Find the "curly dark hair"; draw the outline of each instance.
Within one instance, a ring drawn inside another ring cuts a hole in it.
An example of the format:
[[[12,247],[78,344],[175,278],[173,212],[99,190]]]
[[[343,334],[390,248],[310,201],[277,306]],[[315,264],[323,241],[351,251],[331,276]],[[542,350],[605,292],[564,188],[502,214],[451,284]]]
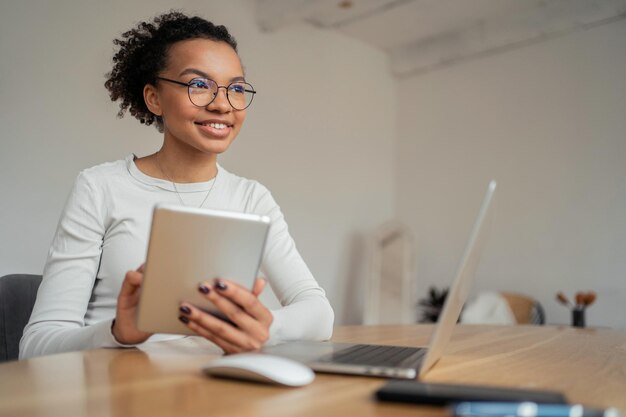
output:
[[[118,117],[122,118],[126,110],[143,124],[150,125],[154,123],[159,131],[163,132],[163,125],[162,118],[150,112],[143,99],[143,89],[146,84],[155,84],[157,74],[166,67],[168,48],[173,44],[180,41],[200,38],[226,42],[237,52],[237,43],[225,26],[214,24],[198,16],[189,16],[177,11],[171,11],[154,18],[152,22],[140,22],[132,29],[122,34],[121,38],[116,39],[112,42],[119,47],[113,58],[113,67],[111,72],[106,75],[107,79],[104,85],[108,91],[112,101],[120,100]]]

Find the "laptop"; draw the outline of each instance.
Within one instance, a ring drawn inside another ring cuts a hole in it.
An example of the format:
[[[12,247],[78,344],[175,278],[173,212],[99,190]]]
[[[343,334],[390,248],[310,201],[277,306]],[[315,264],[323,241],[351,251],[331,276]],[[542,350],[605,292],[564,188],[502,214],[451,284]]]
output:
[[[324,342],[291,342],[263,348],[264,353],[287,357],[304,363],[317,372],[362,375],[407,379],[418,379],[431,369],[440,358],[450,339],[468,294],[471,282],[477,268],[488,233],[488,224],[491,220],[492,204],[497,183],[492,180],[489,184],[455,278],[450,288],[441,314],[435,328],[428,347],[414,347]]]

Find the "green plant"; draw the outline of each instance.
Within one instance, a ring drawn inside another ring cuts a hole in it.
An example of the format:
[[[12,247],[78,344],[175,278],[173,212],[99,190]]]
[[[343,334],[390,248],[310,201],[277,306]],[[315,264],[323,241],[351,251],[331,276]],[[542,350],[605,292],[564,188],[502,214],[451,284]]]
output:
[[[424,323],[436,323],[443,308],[444,303],[450,289],[446,288],[439,290],[433,286],[429,288],[428,296],[418,301],[418,305],[421,312],[421,317],[419,318],[419,322]]]

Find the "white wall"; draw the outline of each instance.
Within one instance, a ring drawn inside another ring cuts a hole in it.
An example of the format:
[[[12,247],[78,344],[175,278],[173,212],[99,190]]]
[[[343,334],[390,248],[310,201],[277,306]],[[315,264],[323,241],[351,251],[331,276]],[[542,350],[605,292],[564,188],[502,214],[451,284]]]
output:
[[[395,109],[394,82],[388,71],[385,54],[345,37],[304,26],[295,26],[271,35],[258,32],[251,4],[244,1],[113,1],[101,2],[28,0],[0,3],[0,191],[0,275],[16,272],[40,273],[62,206],[78,171],[101,162],[122,158],[131,151],[142,156],[158,149],[161,138],[155,129],[142,126],[132,118],[116,119],[117,104],[111,103],[103,85],[113,52],[112,40],[139,21],[177,6],[227,26],[237,38],[248,78],[259,91],[239,139],[220,162],[231,171],[258,180],[268,186],[283,209],[298,247],[317,279],[327,291],[340,323],[357,320],[357,312],[343,300],[355,300],[345,287],[355,272],[350,258],[358,248],[358,235],[393,216],[393,155],[395,131]]]
[[[418,234],[418,279],[422,296],[430,284],[444,286],[451,280],[488,179],[494,177],[500,181],[497,216],[492,237],[478,274],[476,288],[523,291],[539,299],[546,308],[549,323],[568,323],[567,311],[552,300],[555,291],[597,290],[600,299],[589,311],[589,323],[625,328],[626,268],[626,88],[625,25],[623,21],[412,78],[392,80],[382,53],[340,35],[297,25],[271,35],[258,32],[250,3],[243,1],[120,1],[98,2],[29,0],[0,3],[0,127],[0,275],[13,272],[40,273],[64,201],[77,173],[80,169],[134,152],[141,155],[155,151],[161,142],[157,132],[129,118],[116,120],[117,105],[110,102],[103,84],[113,51],[112,40],[137,21],[177,6],[227,25],[237,37],[248,76],[259,92],[239,139],[221,162],[230,170],[266,183],[281,204],[302,255],[327,291],[342,323],[357,321],[361,256],[360,235],[396,214]]]
[[[398,107],[397,214],[416,232],[420,294],[424,295],[429,285],[447,286],[452,279],[489,178],[498,179],[497,212],[491,238],[478,273],[475,288],[520,291],[536,298],[544,305],[549,323],[569,323],[568,311],[554,301],[554,293],[563,289],[571,298],[575,291],[591,289],[598,293],[598,301],[588,311],[588,324],[626,328],[626,123],[626,20],[419,76],[397,80]]]

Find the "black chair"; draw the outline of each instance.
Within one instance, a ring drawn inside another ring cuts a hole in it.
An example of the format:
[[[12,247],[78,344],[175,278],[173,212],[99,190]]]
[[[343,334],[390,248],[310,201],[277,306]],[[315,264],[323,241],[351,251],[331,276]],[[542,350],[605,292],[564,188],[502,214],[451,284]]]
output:
[[[19,343],[24,329],[29,320],[36,299],[37,291],[42,279],[42,275],[16,274],[4,276],[0,278],[0,362],[10,361],[18,359],[19,353]]]

